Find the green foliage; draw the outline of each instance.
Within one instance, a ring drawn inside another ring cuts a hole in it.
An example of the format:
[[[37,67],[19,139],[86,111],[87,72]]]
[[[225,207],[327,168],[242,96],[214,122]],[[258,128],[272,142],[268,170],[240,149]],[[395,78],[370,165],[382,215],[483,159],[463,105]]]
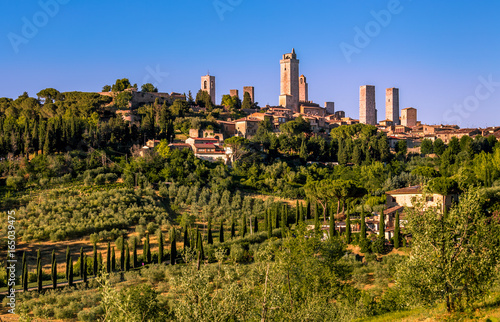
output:
[[[153,84],[149,83],[146,83],[141,86],[141,92],[158,92],[158,90]]]
[[[126,78],[122,78],[124,79],[117,79],[115,83],[112,87],[112,91],[115,92],[120,92],[124,91],[124,90],[132,87],[129,80]]]
[[[459,311],[469,307],[474,301],[482,299],[491,285],[500,257],[498,245],[499,239],[500,223],[496,217],[491,218],[485,210],[485,196],[478,189],[470,189],[463,194],[459,204],[451,208],[449,212],[442,213],[439,209],[429,208],[424,208],[422,203],[417,204],[414,210],[409,210],[406,214],[407,223],[405,227],[412,236],[412,244],[411,255],[405,265],[401,267],[398,273],[398,280],[405,294],[412,294],[408,301],[414,300],[419,303],[433,304],[437,301],[444,301],[448,311]]]

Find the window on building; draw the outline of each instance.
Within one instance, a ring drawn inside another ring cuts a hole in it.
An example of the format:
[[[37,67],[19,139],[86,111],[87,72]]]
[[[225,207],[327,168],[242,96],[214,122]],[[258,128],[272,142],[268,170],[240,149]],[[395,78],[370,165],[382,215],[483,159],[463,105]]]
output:
[[[207,88],[207,84],[208,84],[206,80],[204,82],[204,87],[205,91]]]

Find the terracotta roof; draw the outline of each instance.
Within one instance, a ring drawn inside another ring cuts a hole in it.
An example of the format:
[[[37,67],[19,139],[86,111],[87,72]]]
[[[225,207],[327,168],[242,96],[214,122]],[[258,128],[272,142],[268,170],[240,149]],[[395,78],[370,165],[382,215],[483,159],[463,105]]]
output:
[[[396,206],[392,207],[388,209],[384,210],[384,214],[389,215],[387,214],[391,214],[393,213],[404,209],[404,207],[402,206]]]
[[[414,186],[410,187],[407,187],[390,191],[389,191],[385,193],[391,195],[400,194],[422,194],[422,190],[420,186]]]
[[[197,148],[214,148],[214,149],[216,148],[215,145],[210,143],[211,144],[195,144],[193,145]]]

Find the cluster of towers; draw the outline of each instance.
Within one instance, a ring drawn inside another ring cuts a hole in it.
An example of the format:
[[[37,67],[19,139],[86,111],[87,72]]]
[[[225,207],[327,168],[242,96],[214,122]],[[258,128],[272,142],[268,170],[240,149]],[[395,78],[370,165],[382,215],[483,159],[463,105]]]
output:
[[[212,76],[208,74],[206,76],[202,76],[201,79],[201,89],[206,92],[210,95],[212,104],[216,106],[216,93],[215,76]],[[252,86],[245,86],[243,89],[243,96],[245,93],[249,93],[250,97],[252,103],[254,103],[254,87]],[[230,95],[239,97],[239,92],[237,89],[234,89],[230,90]]]
[[[406,108],[401,111],[401,118],[399,114],[399,88],[386,88],[386,106],[385,121],[388,121],[395,125],[402,125],[410,127],[417,125],[417,110],[414,108]],[[371,85],[360,86],[359,113],[359,122],[364,124],[377,125],[378,121],[375,99],[375,86]]]

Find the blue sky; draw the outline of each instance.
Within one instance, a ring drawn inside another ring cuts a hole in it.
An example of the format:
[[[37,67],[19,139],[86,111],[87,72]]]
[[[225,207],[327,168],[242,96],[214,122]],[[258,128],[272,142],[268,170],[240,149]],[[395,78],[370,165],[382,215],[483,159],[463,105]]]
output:
[[[98,91],[106,84],[112,84],[118,78],[128,77],[133,83],[153,82],[164,92],[197,92],[200,86],[200,77],[209,71],[216,76],[217,102],[233,88],[241,90],[246,85],[255,86],[255,96],[261,106],[278,104],[279,86],[279,60],[294,47],[300,60],[300,73],[306,75],[309,85],[309,99],[319,103],[332,101],[350,117],[359,118],[359,85],[375,85],[379,120],[384,120],[385,87],[399,87],[401,108],[414,107],[418,109],[418,119],[428,124],[459,123],[462,127],[500,125],[500,43],[498,39],[500,3],[495,1],[417,1],[405,0],[363,1],[341,0],[337,1],[261,0],[110,1],[42,0],[33,1],[3,1],[0,16],[0,97],[16,97],[26,90],[32,97],[42,88],[53,87],[61,91]],[[351,54],[344,54],[347,47]]]

